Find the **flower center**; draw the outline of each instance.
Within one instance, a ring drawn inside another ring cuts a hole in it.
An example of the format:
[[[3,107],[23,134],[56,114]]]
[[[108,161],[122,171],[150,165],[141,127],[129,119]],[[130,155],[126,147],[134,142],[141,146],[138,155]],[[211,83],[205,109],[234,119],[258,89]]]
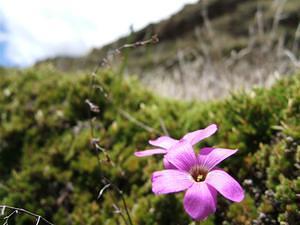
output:
[[[189,173],[190,173],[195,182],[200,182],[204,181],[208,172],[206,169],[198,165],[197,165],[193,167],[192,167]]]

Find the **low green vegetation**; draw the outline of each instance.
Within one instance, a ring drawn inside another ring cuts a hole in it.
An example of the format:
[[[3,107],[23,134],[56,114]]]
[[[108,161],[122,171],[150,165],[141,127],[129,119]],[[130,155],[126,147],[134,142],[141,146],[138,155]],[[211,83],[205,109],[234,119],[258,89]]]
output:
[[[138,225],[191,224],[191,220],[184,212],[182,204],[182,194],[175,195],[155,196],[151,191],[151,173],[162,168],[161,156],[138,158],[133,155],[135,150],[148,148],[147,141],[163,134],[162,127],[165,126],[172,137],[179,138],[187,132],[205,127],[213,122],[219,125],[219,132],[201,144],[235,149],[239,149],[238,154],[221,164],[242,184],[246,191],[246,198],[243,202],[232,204],[219,195],[217,212],[201,224],[247,225],[254,224],[298,224],[300,215],[300,74],[279,81],[270,89],[256,89],[249,93],[234,94],[224,100],[211,102],[186,102],[164,99],[145,90],[134,78],[124,79],[116,75],[111,71],[103,71],[96,76],[94,89],[89,85],[90,77],[85,75],[63,74],[49,67],[42,66],[21,71],[1,70],[0,93],[0,203],[25,208],[40,214],[56,224],[94,225],[99,224],[124,224],[121,218],[112,208],[112,197],[121,204],[120,196],[109,188],[98,201],[98,191],[104,186],[101,180],[102,174],[110,178],[123,190],[134,224]],[[84,99],[88,99],[99,106],[101,113],[94,113],[94,137],[99,138],[99,145],[106,149],[114,164],[112,165],[103,153],[99,153],[101,162],[99,167],[96,155],[90,146],[91,132],[89,120],[89,109]],[[23,216],[16,216],[15,224],[36,224],[30,218]],[[151,133],[133,121],[138,121],[150,127]],[[127,113],[125,117],[119,111]]]

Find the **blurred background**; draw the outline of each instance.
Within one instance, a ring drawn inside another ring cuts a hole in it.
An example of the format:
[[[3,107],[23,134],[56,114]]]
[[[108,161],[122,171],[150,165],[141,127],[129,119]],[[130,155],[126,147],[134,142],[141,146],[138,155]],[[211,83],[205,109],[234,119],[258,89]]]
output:
[[[200,224],[245,225],[255,224],[272,225],[297,225],[300,219],[300,75],[300,0],[205,0],[123,1],[70,0],[37,1],[0,0],[0,204],[7,204],[28,209],[40,214],[56,224],[126,224],[122,218],[125,213],[120,195],[109,188],[98,201],[97,195],[106,183],[103,174],[122,189],[134,224],[144,225],[183,224],[195,224],[184,212],[182,205],[183,194],[162,196],[154,196],[151,192],[151,172],[162,169],[161,156],[137,159],[133,154],[135,150],[149,148],[147,141],[164,134],[179,138],[187,132],[206,127],[211,123],[217,123],[220,129],[217,134],[200,144],[240,150],[234,157],[221,165],[245,187],[246,199],[240,204],[232,204],[219,195],[217,212]],[[12,218],[9,224],[35,224],[31,217],[19,215]],[[102,150],[97,153],[89,141],[96,139]],[[111,206],[113,202],[120,206],[119,210]],[[0,219],[11,211],[6,210]]]
[[[123,69],[125,74],[136,74],[147,87],[164,96],[169,96],[182,99],[213,99],[225,96],[232,90],[249,89],[254,86],[270,86],[278,76],[292,73],[299,68],[298,52],[300,31],[299,23],[298,2],[294,0],[284,1],[232,1],[223,3],[219,1],[167,1],[137,2],[133,1],[101,3],[93,0],[86,2],[77,1],[77,3],[49,1],[43,2],[31,0],[27,2],[2,1],[0,9],[0,34],[1,52],[0,65],[24,67],[47,62],[63,71],[90,70],[100,58],[105,56],[110,51],[124,44],[142,40],[157,34],[160,39],[158,44],[149,48],[139,48],[126,54],[126,64]],[[119,66],[116,59],[113,65]],[[125,62],[124,57],[120,61]]]
[[[29,0],[25,2],[16,0],[9,1],[3,0],[0,4],[0,34],[1,52],[0,65],[7,66],[16,66],[23,67],[30,66],[38,61],[57,56],[82,56],[87,53],[94,47],[100,47],[113,41],[122,36],[128,35],[131,29],[133,30],[140,29],[151,23],[157,22],[168,17],[182,8],[184,4],[195,2],[195,0],[181,0],[174,2],[169,0],[161,2],[156,0],[149,2],[132,0],[121,2],[116,0],[104,2],[93,0],[84,1],[80,0],[75,2],[67,0],[59,1],[45,1]]]

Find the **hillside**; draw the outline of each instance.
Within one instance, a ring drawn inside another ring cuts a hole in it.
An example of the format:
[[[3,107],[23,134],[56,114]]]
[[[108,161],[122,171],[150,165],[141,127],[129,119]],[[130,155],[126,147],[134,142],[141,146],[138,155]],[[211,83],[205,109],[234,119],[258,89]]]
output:
[[[164,99],[145,90],[135,78],[125,79],[109,70],[98,73],[91,88],[89,82],[91,78],[82,73],[75,74],[59,72],[51,67],[41,66],[21,71],[1,70],[0,95],[0,203],[25,208],[40,214],[56,224],[82,224],[95,225],[124,224],[120,215],[114,212],[112,205],[113,198],[122,206],[120,196],[109,189],[97,200],[98,191],[104,186],[101,176],[106,175],[123,190],[134,224],[145,225],[194,224],[183,211],[182,202],[182,194],[158,196],[151,193],[150,173],[162,168],[161,157],[136,158],[133,154],[135,150],[147,148],[147,140],[155,138],[167,131],[173,137],[179,138],[187,132],[201,128],[215,122],[220,128],[217,133],[202,144],[230,148],[240,150],[235,156],[223,162],[222,166],[245,187],[246,199],[241,203],[232,204],[219,195],[217,212],[201,224],[249,225],[254,224],[274,225],[283,224],[296,225],[300,219],[300,203],[299,199],[300,187],[300,148],[300,74],[277,81],[275,85],[269,89],[255,89],[248,93],[242,92],[232,95],[225,99],[206,103],[195,101],[186,102]],[[89,109],[85,98],[98,105],[101,113],[94,112],[93,129],[91,134]],[[91,136],[99,138],[99,145],[106,150],[99,152],[100,165],[90,143]],[[11,224],[36,224],[28,217],[16,215]]]
[[[151,24],[139,31],[134,31],[128,36],[120,39],[100,49],[94,49],[85,57],[78,58],[58,57],[37,64],[51,64],[56,68],[62,71],[90,71],[101,59],[109,54],[109,58],[116,72],[131,74],[136,74],[144,85],[155,92],[168,97],[183,99],[200,99],[205,100],[225,97],[233,90],[245,89],[249,90],[254,86],[270,87],[276,79],[287,74],[292,74],[299,69],[299,40],[300,4],[298,0],[254,0],[230,0],[226,1],[210,0],[188,5],[171,17],[156,24]],[[158,35],[160,42],[152,46],[125,51],[120,56],[110,57],[113,50],[125,44],[147,39],[154,34]]]

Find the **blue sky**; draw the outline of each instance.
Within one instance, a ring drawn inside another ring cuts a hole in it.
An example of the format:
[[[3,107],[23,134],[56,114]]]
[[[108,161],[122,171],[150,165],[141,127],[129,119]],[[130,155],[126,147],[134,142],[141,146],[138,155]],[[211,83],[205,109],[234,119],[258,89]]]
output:
[[[5,41],[0,39],[0,62],[5,64],[5,60],[4,62],[5,58],[4,56],[5,46]],[[0,23],[0,35],[5,32],[4,24],[2,23]]]
[[[7,43],[6,42],[2,37],[2,36],[6,31],[6,29],[4,25],[4,21],[1,21],[1,14],[0,16],[0,66],[12,66],[10,62],[6,58],[4,54],[5,54],[6,46]]]
[[[87,53],[92,47],[99,47],[114,40],[119,37],[128,34],[131,24],[135,30],[142,28],[151,22],[156,22],[169,16],[182,8],[184,4],[197,2],[197,0],[175,0],[128,0],[124,1],[120,0],[44,0],[0,0],[0,65],[5,66],[14,66],[25,67],[33,64],[38,60],[60,55],[79,56]]]

